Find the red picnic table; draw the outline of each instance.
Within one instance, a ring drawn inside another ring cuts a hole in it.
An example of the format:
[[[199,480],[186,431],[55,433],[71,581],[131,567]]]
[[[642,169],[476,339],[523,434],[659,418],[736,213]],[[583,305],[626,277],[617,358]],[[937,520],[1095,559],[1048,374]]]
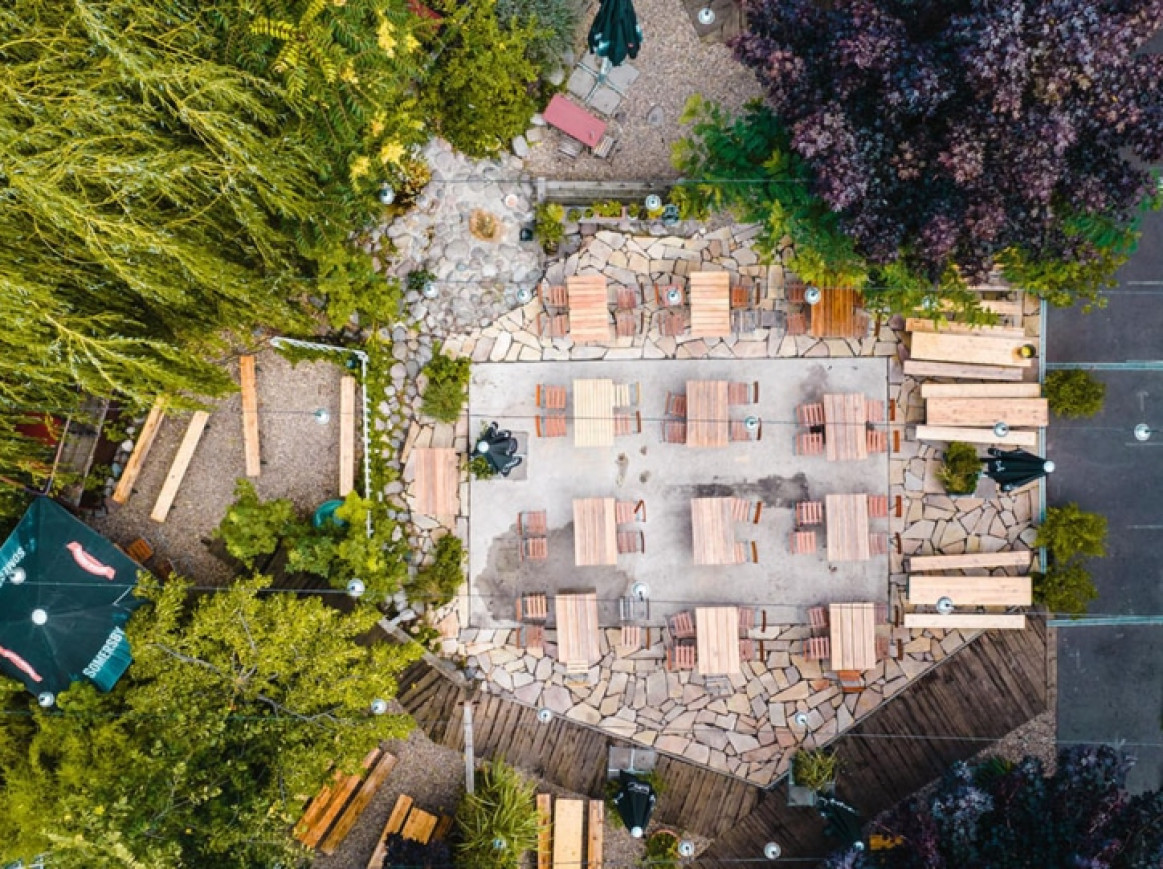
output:
[[[596,148],[602,140],[607,128],[607,124],[559,94],[555,94],[542,115],[546,123],[558,129],[592,149]]]

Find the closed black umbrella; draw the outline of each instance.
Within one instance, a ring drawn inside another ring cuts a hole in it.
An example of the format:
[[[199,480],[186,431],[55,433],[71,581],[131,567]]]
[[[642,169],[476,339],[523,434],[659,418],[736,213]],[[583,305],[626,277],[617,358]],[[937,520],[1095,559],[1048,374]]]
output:
[[[474,446],[475,453],[483,456],[493,469],[507,477],[512,469],[521,464],[523,458],[515,454],[519,445],[517,439],[513,437],[511,431],[499,429],[498,423],[493,422],[481,436]]]
[[[649,823],[656,799],[652,786],[631,773],[621,769],[619,773],[621,788],[614,798],[614,803],[627,829],[633,837],[640,838]]]
[[[612,66],[619,66],[627,57],[635,58],[639,51],[643,35],[638,23],[632,0],[601,0],[600,7],[589,32],[588,45],[591,52],[597,56],[607,59]]]
[[[1002,492],[1007,492],[1035,481],[1052,472],[1055,467],[1053,462],[1020,449],[1004,451],[991,447],[987,452],[991,458],[982,460],[985,466],[984,473],[998,483]]]

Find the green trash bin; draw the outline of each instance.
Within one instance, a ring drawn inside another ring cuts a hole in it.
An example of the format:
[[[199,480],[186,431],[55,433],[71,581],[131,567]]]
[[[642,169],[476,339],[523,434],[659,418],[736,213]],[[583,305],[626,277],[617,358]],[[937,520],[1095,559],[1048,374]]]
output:
[[[335,515],[337,509],[344,504],[344,499],[334,499],[325,502],[319,506],[313,514],[312,523],[314,527],[319,528],[329,525],[339,529],[346,528],[349,523]]]

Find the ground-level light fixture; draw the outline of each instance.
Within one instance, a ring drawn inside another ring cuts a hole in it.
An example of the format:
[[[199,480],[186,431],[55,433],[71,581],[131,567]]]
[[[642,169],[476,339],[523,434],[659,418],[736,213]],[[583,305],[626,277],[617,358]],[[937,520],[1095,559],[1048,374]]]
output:
[[[39,626],[46,624],[48,619],[48,615],[46,610],[42,608],[35,608],[31,614],[31,619],[33,623]]]
[[[1010,432],[1010,427],[1005,421],[998,421],[993,427],[993,432],[996,437],[1001,438],[1005,438]]]
[[[645,197],[644,203],[646,210],[651,213],[657,212],[662,209],[662,202],[661,197],[656,194],[650,194]]]
[[[377,198],[380,203],[386,206],[392,204],[395,200],[396,195],[394,189],[386,182],[381,184],[377,194]]]
[[[680,857],[687,858],[694,856],[695,852],[695,846],[693,842],[689,840],[683,840],[679,842],[678,851]]]
[[[53,706],[55,702],[55,694],[51,692],[42,692],[37,695],[37,701],[39,706],[46,708]]]
[[[435,282],[427,281],[421,289],[421,293],[425,298],[430,299],[436,298],[439,292]]]
[[[366,584],[360,578],[353,578],[346,584],[346,591],[349,596],[353,598],[359,598],[366,592]]]
[[[949,596],[943,596],[937,600],[936,606],[937,612],[943,615],[948,615],[952,613],[955,607],[954,602]]]
[[[809,305],[815,305],[819,303],[822,297],[822,294],[819,288],[814,286],[808,286],[805,291],[804,296],[804,301]]]
[[[747,431],[754,432],[759,428],[761,422],[759,417],[754,415],[749,415],[744,420],[744,425]]]
[[[763,851],[765,858],[769,860],[777,860],[782,854],[782,848],[777,842],[769,842],[765,844]]]
[[[1147,423],[1140,423],[1135,426],[1133,430],[1133,434],[1136,440],[1141,442],[1145,442],[1149,440],[1154,431]]]
[[[537,710],[537,718],[540,723],[547,724],[553,719],[554,715],[553,711],[545,706]]]
[[[703,7],[697,14],[698,23],[704,26],[710,26],[716,21],[716,15],[713,9],[709,7]]]
[[[650,594],[650,588],[648,584],[640,581],[636,581],[632,585],[630,590],[631,596],[639,600],[647,600]]]
[[[388,704],[386,700],[379,698],[375,698],[370,705],[370,710],[373,715],[380,716],[384,715],[388,709]]]
[[[324,408],[318,408],[313,413],[313,417],[315,422],[320,425],[325,425],[329,423],[330,419],[330,414],[328,410]]]
[[[674,305],[680,303],[682,298],[681,291],[676,287],[672,287],[667,291],[666,296],[668,303]]]
[[[798,712],[793,717],[793,722],[799,726],[806,729],[809,724],[809,717],[807,713],[803,712]]]
[[[506,207],[510,209],[516,209],[520,203],[520,199],[518,195],[514,193],[510,193],[505,196],[503,201]]]
[[[533,295],[533,291],[528,287],[521,287],[516,290],[516,300],[522,305],[527,304],[532,301]]]
[[[633,826],[629,831],[630,835],[634,838],[642,838],[644,834],[643,828],[639,826]]]
[[[21,585],[26,579],[27,575],[25,569],[21,567],[18,567],[13,570],[8,579],[9,582],[14,585]]]

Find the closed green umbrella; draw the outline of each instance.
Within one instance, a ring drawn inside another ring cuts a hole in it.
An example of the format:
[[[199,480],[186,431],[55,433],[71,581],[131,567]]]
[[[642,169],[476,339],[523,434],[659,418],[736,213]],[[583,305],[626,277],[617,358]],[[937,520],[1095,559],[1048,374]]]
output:
[[[619,66],[627,57],[636,58],[644,35],[638,24],[632,0],[601,0],[600,7],[589,32],[588,45],[592,53],[609,61],[612,66]]]
[[[132,661],[123,627],[132,611],[144,601],[132,594],[140,567],[108,541],[48,498],[36,499],[0,550],[0,672],[22,681],[47,706],[74,681],[86,678],[102,690],[110,690]]]

